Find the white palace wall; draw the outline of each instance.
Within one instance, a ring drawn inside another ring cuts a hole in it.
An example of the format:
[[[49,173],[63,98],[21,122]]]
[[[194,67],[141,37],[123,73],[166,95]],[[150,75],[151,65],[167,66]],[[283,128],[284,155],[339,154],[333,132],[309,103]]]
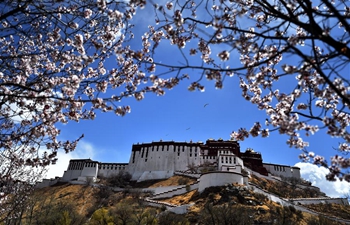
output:
[[[64,181],[78,180],[81,181],[87,181],[88,178],[92,178],[94,181],[98,176],[101,177],[108,177],[114,174],[118,174],[121,170],[127,170],[127,163],[100,163],[96,161],[93,161],[89,159],[80,159],[76,160],[70,160],[70,162],[68,166],[67,171],[65,171],[61,180]]]
[[[98,168],[97,170],[98,163],[96,162],[89,162],[85,163],[85,164],[80,176],[89,177],[95,177],[97,176]]]
[[[188,170],[188,166],[192,164],[197,165],[201,164],[200,154],[200,150],[199,146],[174,145],[163,143],[166,145],[158,145],[143,147],[138,151],[133,150],[130,159],[128,166],[128,171],[132,176],[132,180],[137,180],[139,181],[149,179],[162,179],[172,177],[175,171],[183,171]]]
[[[110,176],[118,174],[121,171],[127,171],[127,168],[128,164],[126,163],[99,163],[98,170],[98,174],[96,174],[100,177],[110,177]]]
[[[297,178],[299,179],[301,177],[300,172],[300,168],[283,165],[273,164],[267,163],[263,163],[263,165],[269,173],[276,176],[291,177]]]
[[[200,178],[200,180],[198,190],[200,192],[204,191],[205,188],[215,186],[223,186],[227,184],[237,183],[238,184],[248,184],[248,178],[244,179],[243,175],[239,173],[229,172],[208,172],[210,173],[203,174]]]
[[[84,176],[88,177],[92,176],[90,177],[96,176],[97,172],[97,167],[95,163],[95,167],[91,167],[91,169],[87,168],[84,168],[87,166],[85,165],[88,161],[89,163],[93,163],[95,162],[89,159],[78,159],[76,160],[70,160],[67,170],[68,171],[65,171],[61,180],[64,181],[76,180],[80,177],[81,177],[84,171]]]

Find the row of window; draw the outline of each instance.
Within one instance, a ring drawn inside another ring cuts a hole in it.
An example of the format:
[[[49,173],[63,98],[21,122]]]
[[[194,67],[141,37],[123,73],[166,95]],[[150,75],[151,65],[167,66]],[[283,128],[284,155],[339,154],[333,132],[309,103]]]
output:
[[[141,153],[141,158],[144,158],[144,152],[146,151],[145,157],[145,159],[146,157],[145,162],[147,162],[148,152],[148,147],[146,147],[144,148],[146,149],[142,148]],[[182,152],[184,152],[184,147],[186,146],[175,146],[174,151],[174,152],[178,151],[177,155],[180,156],[180,151],[182,147]],[[190,147],[190,157],[192,157],[192,148],[194,148],[195,153],[195,157],[197,157],[197,148],[195,147]],[[133,158],[132,162],[135,163],[135,150],[133,153]],[[158,147],[160,146],[152,146],[152,151],[154,151],[154,147],[156,147],[156,151],[158,151]],[[167,152],[169,150],[169,146],[165,146],[168,148],[166,148]],[[162,151],[164,151],[164,148],[162,148]]]
[[[83,162],[73,162],[75,163],[70,163],[68,169],[69,170],[82,170],[84,166],[85,163]]]
[[[224,160],[226,164],[229,164],[227,163],[232,164],[232,158],[233,158],[233,161],[235,165],[236,163],[236,158],[234,157],[226,157],[228,156],[224,157],[221,157],[221,163],[224,163]]]
[[[78,162],[74,162],[69,164],[68,170],[83,170],[84,167],[96,167],[97,163],[90,163]],[[126,165],[99,165],[98,168],[101,169],[115,169],[113,170],[121,169],[125,169]]]
[[[226,151],[219,151],[219,153],[224,154],[234,153],[232,151],[228,151],[224,150]]]
[[[85,167],[96,167],[96,163],[85,163]]]
[[[113,170],[113,169],[115,170],[120,169],[118,170],[125,169],[125,166],[120,166],[122,165],[117,166],[117,165],[113,167],[114,166],[103,166],[99,165],[99,169],[104,169],[102,170],[106,169],[109,170],[109,169]]]
[[[280,166],[275,165],[274,168],[275,171],[281,171],[285,172],[286,171],[285,168],[286,167]]]
[[[145,147],[141,149],[141,158],[143,158],[143,154],[146,149],[146,153],[151,147],[151,151],[157,150],[156,151],[160,150],[160,147],[162,147],[162,151],[166,150],[169,151],[169,145],[164,145],[166,146],[159,146]],[[196,153],[198,148],[195,146],[175,146],[174,148],[174,152],[182,150],[183,152],[185,151],[185,147],[189,147],[190,153],[194,148],[194,150]]]

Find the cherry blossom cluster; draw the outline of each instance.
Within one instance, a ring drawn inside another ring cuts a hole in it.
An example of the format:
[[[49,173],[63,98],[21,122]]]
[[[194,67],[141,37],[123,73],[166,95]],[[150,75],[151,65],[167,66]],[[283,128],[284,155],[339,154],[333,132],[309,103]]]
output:
[[[350,109],[350,82],[345,68],[349,65],[350,51],[347,45],[350,41],[350,25],[348,21],[349,3],[340,0],[315,2],[290,0],[277,3],[273,1],[188,1],[182,2],[174,0],[162,5],[156,4],[156,23],[144,37],[150,53],[155,54],[165,44],[164,40],[170,40],[170,44],[178,46],[180,54],[183,59],[179,64],[151,62],[158,67],[167,68],[174,73],[201,74],[198,80],[196,76],[188,89],[192,91],[197,90],[204,91],[201,79],[206,78],[214,81],[217,88],[222,88],[226,77],[238,77],[243,98],[257,106],[257,110],[265,110],[267,117],[266,121],[255,122],[251,129],[241,128],[231,134],[232,139],[242,141],[251,136],[268,137],[270,132],[275,131],[288,136],[286,145],[306,151],[306,147],[312,149],[312,143],[307,143],[307,137],[321,131],[343,140],[337,148],[341,153],[348,153],[350,149],[349,119]],[[329,165],[323,156],[315,157],[313,163],[330,168],[329,180],[340,178],[348,181],[344,165],[350,165],[346,154],[341,162],[332,161]],[[290,84],[289,88],[285,88],[285,83]],[[335,21],[330,24],[329,18]]]
[[[1,1],[0,6],[0,146],[0,209],[7,208],[2,206],[10,202],[9,193],[15,195],[14,183],[22,182],[33,185],[39,179],[46,166],[57,162],[57,151],[62,149],[66,152],[73,151],[84,134],[71,140],[59,140],[60,131],[57,127],[57,123],[68,123],[72,121],[93,120],[101,112],[112,112],[122,117],[131,111],[130,106],[121,105],[120,100],[127,97],[134,97],[140,101],[148,91],[164,96],[165,89],[170,89],[177,85],[186,76],[163,78],[145,72],[156,72],[156,64],[148,65],[146,71],[141,66],[144,60],[151,64],[153,60],[149,52],[150,45],[145,40],[144,49],[133,49],[126,43],[134,37],[131,20],[135,16],[137,7],[145,6],[145,1],[118,2],[105,0],[69,1]],[[13,208],[9,207],[0,213],[0,223]],[[181,13],[176,16],[181,23]],[[39,153],[39,149],[45,149],[44,153]]]

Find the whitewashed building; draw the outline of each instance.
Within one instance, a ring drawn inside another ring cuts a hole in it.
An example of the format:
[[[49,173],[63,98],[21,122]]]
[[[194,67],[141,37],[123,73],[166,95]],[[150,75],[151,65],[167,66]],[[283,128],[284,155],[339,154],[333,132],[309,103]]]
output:
[[[127,166],[127,163],[101,163],[97,161],[94,161],[90,159],[73,159],[72,161],[71,159],[67,169],[64,173],[62,179],[61,177],[61,181],[70,181],[74,180],[81,181],[88,181],[88,179],[95,181],[97,177],[108,177],[114,174],[118,174],[120,170],[125,170]]]
[[[300,168],[298,167],[293,167],[285,165],[275,164],[267,163],[263,163],[263,165],[270,174],[275,176],[284,177],[290,177],[299,178],[301,177],[300,172]]]
[[[94,180],[98,177],[108,177],[122,170],[132,174],[132,180],[139,181],[155,179],[164,179],[173,176],[176,171],[189,171],[191,167],[199,168],[205,165],[210,165],[211,169],[217,171],[237,173],[241,173],[244,168],[247,167],[263,175],[271,175],[300,178],[300,168],[276,164],[271,164],[263,163],[261,154],[250,149],[244,152],[240,152],[240,147],[238,142],[229,140],[225,141],[221,139],[217,140],[210,139],[205,142],[186,142],[162,141],[147,143],[136,143],[132,147],[129,163],[104,163],[87,159],[75,159],[70,161],[69,165],[62,178],[62,181],[68,181],[72,180],[83,181],[90,179]]]

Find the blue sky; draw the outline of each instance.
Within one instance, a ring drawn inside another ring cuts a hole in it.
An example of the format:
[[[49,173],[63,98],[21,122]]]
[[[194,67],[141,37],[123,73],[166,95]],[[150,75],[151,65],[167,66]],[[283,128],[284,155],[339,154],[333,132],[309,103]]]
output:
[[[79,138],[81,134],[85,136],[78,146],[76,151],[68,154],[60,153],[57,166],[51,166],[47,177],[61,176],[71,158],[90,158],[103,162],[128,162],[130,155],[132,144],[140,142],[147,143],[162,140],[185,141],[205,141],[210,138],[216,139],[221,138],[226,140],[230,138],[230,133],[242,127],[249,129],[257,121],[263,123],[267,117],[264,111],[259,111],[256,106],[242,98],[238,77],[226,78],[224,84],[224,89],[216,90],[213,82],[204,82],[206,88],[205,92],[191,92],[186,89],[194,79],[186,80],[172,90],[167,91],[164,96],[157,96],[153,94],[147,94],[144,100],[140,101],[130,98],[122,100],[121,105],[131,105],[131,113],[123,117],[119,117],[112,113],[98,113],[95,121],[82,121],[78,123],[71,121],[65,125],[59,125],[62,140]],[[329,183],[324,180],[325,171],[306,163],[301,164],[298,156],[301,152],[286,145],[287,136],[281,135],[274,131],[269,138],[249,138],[240,143],[241,151],[250,148],[262,153],[264,162],[276,163],[293,166],[298,163],[302,170],[302,176],[322,188],[328,188],[326,193],[332,196],[339,196],[350,191],[350,185],[345,183]],[[324,156],[328,159],[337,152],[333,148],[338,146],[340,140],[327,136],[322,130],[314,136],[304,139],[310,143],[308,150]],[[139,11],[134,21],[138,26],[135,40],[129,44],[133,46],[140,46],[140,40],[136,38],[145,31],[146,24],[152,22],[154,18],[147,16],[147,8],[143,11]],[[164,45],[162,52],[158,52],[156,56],[157,60],[170,61],[178,60],[174,46]],[[287,82],[279,84],[281,90],[291,88],[290,78]],[[232,55],[228,63],[240,63]],[[105,67],[110,70],[115,65],[111,63]],[[192,77],[198,77],[197,71],[193,71]],[[285,61],[294,60],[290,58]]]

